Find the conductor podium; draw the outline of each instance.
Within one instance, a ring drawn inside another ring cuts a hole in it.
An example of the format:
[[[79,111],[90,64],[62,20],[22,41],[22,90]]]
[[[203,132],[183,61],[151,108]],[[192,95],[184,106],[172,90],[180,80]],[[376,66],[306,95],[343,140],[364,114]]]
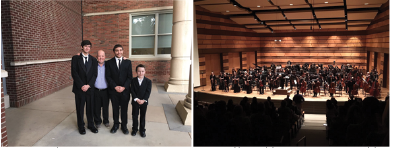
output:
[[[279,88],[273,91],[273,95],[290,95],[290,94],[292,90],[291,91],[288,87],[287,89],[282,89],[280,86]]]

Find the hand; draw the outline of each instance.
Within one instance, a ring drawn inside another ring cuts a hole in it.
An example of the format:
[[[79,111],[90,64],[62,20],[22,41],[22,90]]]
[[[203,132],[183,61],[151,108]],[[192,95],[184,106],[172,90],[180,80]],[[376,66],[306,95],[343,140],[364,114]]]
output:
[[[89,85],[86,85],[82,86],[82,91],[86,92],[90,87]]]
[[[138,104],[141,105],[146,101],[144,100],[138,100]]]
[[[120,86],[116,86],[115,89],[118,93],[121,93],[123,91],[120,91]]]
[[[128,58],[124,57],[123,56],[123,60],[126,60]]]
[[[75,54],[79,56],[81,54],[79,53]]]
[[[124,91],[125,89],[125,87],[119,86],[119,89],[120,93]]]

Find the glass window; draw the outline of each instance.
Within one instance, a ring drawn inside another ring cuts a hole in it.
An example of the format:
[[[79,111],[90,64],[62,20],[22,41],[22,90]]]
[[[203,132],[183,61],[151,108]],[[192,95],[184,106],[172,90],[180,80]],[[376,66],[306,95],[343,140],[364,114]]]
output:
[[[151,55],[155,56],[160,55],[165,55],[171,54],[172,35],[172,31],[173,13],[155,13],[157,14],[141,15],[132,15],[132,22],[131,39],[131,55]]]

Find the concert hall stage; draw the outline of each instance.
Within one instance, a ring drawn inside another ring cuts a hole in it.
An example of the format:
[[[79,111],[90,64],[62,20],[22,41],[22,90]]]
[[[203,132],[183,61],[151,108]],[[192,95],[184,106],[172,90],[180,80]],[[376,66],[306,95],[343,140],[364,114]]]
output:
[[[266,101],[267,97],[270,96],[276,107],[280,107],[280,103],[287,95],[273,95],[269,89],[266,89],[264,95],[259,95],[258,91],[254,90],[251,94],[247,94],[245,90],[238,93],[234,93],[231,89],[228,93],[221,90],[218,90],[218,86],[216,91],[211,91],[211,87],[209,85],[207,86],[195,87],[194,90],[197,94],[193,97],[198,101],[207,102],[214,103],[212,102],[223,100],[227,102],[231,98],[235,104],[239,104],[243,97],[247,97],[251,100],[253,97],[257,97],[258,101],[262,101],[262,102]],[[306,113],[317,114],[326,114],[326,100],[331,98],[327,92],[326,97],[322,91],[321,94],[314,98],[313,95],[314,94],[304,95],[305,102],[303,102],[303,109]],[[342,95],[335,94],[334,96],[338,102],[338,105],[344,105],[344,102],[348,100],[349,96],[343,91]],[[382,88],[381,93],[380,101],[384,101],[389,89],[385,88]],[[363,96],[363,90],[359,90],[359,95],[354,97],[363,98],[371,95],[367,94],[367,96]],[[296,91],[294,88],[290,95],[291,100],[296,93]]]

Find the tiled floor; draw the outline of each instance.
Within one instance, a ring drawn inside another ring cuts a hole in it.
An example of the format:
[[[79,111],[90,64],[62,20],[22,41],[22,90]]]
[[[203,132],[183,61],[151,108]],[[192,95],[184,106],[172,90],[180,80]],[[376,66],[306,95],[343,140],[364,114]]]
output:
[[[158,92],[157,85],[161,86],[163,84],[153,84],[152,92],[149,101],[146,118],[146,138],[141,138],[138,134],[134,137],[129,134],[125,135],[119,130],[114,134],[110,134],[110,129],[102,125],[97,134],[95,134],[86,129],[86,135],[80,135],[77,130],[74,95],[71,90],[71,86],[47,96],[20,108],[10,108],[6,109],[6,122],[9,146],[191,146],[191,133],[170,130],[163,108],[163,104],[177,104],[178,100],[184,99],[186,94],[163,94]],[[132,124],[131,111],[132,107],[129,104],[128,117],[128,129],[131,130]],[[112,109],[110,104],[109,113],[110,125],[113,126],[112,115]],[[87,126],[86,115],[85,117],[85,122]]]

